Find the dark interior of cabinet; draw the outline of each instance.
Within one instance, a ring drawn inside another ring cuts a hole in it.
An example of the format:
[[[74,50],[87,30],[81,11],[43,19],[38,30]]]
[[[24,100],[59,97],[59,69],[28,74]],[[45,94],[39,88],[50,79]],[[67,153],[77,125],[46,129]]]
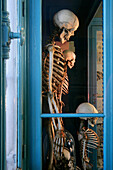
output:
[[[44,47],[47,41],[55,28],[53,22],[53,17],[55,13],[62,9],[68,9],[75,13],[77,16],[79,20],[79,28],[75,32],[74,36],[71,37],[69,41],[73,41],[74,42],[75,52],[77,57],[75,65],[72,69],[68,69],[69,85],[69,94],[65,96],[63,96],[63,100],[65,104],[65,108],[64,106],[63,111],[65,113],[75,113],[76,109],[80,103],[87,101],[87,79],[88,81],[87,72],[87,63],[88,53],[87,30],[88,26],[96,11],[101,1],[99,0],[85,0],[87,1],[81,0],[70,0],[72,1],[66,0],[53,0],[43,0],[42,7],[42,45],[44,49]]]

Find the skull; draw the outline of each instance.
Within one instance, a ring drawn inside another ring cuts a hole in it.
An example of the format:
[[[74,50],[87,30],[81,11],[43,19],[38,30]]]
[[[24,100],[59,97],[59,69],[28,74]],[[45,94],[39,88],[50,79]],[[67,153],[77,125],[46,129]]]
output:
[[[64,52],[64,56],[67,64],[70,69],[74,66],[75,63],[76,55],[74,54],[75,53],[69,50],[65,50]]]
[[[56,26],[58,26],[61,30],[62,28],[62,31],[60,35],[61,42],[62,44],[69,40],[70,37],[74,35],[74,31],[76,31],[79,25],[79,21],[77,17],[74,13],[69,10],[63,9],[65,10],[61,10],[55,14],[54,18],[54,22]]]
[[[80,104],[76,110],[76,113],[98,113],[97,109],[91,104],[87,102]],[[89,123],[93,128],[95,123],[96,124],[98,118],[88,118],[88,123]],[[87,120],[87,118],[80,118],[86,120]]]

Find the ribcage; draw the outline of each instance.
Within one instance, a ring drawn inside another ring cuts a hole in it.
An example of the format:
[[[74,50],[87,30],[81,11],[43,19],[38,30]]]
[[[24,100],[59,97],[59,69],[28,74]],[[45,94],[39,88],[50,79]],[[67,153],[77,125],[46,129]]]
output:
[[[53,66],[51,72],[52,70],[52,92],[55,92],[60,93],[61,87],[63,87],[62,90],[62,91],[64,94],[68,92],[68,79],[66,75],[67,75],[67,70],[65,69],[67,69],[65,60],[62,53],[61,48],[58,46],[54,46],[53,51]],[[42,86],[43,94],[47,93],[49,90],[49,61],[50,63],[49,55],[49,51],[47,55],[43,61],[42,79]]]
[[[84,162],[85,161],[88,165],[89,163],[88,153],[91,153],[90,149],[97,149],[98,146],[99,148],[99,142],[100,144],[99,139],[98,135],[93,131],[93,130],[88,128],[85,132],[84,130],[84,136],[81,142],[81,156]]]
[[[65,96],[65,94],[69,94],[68,93],[69,82],[67,73],[66,72],[65,77],[63,81],[62,90],[62,92]]]

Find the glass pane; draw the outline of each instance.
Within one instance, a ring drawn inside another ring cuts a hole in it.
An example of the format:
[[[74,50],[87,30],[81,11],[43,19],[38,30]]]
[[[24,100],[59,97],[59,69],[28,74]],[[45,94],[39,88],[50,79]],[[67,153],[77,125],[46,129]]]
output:
[[[62,1],[62,3],[55,0],[54,3],[50,0],[43,0],[42,3],[42,49],[43,53],[42,58],[42,113],[81,113],[77,112],[77,109],[80,104],[85,103],[89,103],[93,105],[89,112],[87,108],[86,110],[87,105],[82,109],[82,113],[103,113],[103,69],[102,36],[102,2],[88,0],[87,3],[84,1],[73,0],[71,1]]]
[[[54,3],[50,0],[42,0],[42,45],[43,49],[42,64],[42,113],[99,113],[103,113],[103,66],[102,43],[102,4],[96,1],[76,1],[72,0],[71,2],[67,1],[59,2],[55,0]],[[103,120],[99,119],[95,118],[61,118],[43,119],[43,169],[80,169],[98,169],[103,168]]]
[[[6,62],[6,169],[9,170],[16,170],[17,165],[16,167],[17,145],[17,40],[13,40],[11,43],[10,47],[10,51],[9,58]],[[7,3],[8,10],[10,14],[10,16],[9,14],[11,30],[12,30],[15,32],[17,32],[17,1],[8,0]]]
[[[96,32],[97,36],[96,34],[97,46],[97,109],[101,114],[103,111],[103,40],[102,31],[98,31]]]
[[[100,146],[98,150],[97,151],[97,167],[101,169],[102,167],[103,169],[103,118],[99,118],[97,124],[97,133],[99,137],[100,141]]]
[[[94,169],[92,170],[99,169],[103,169],[103,118],[83,118],[62,118],[64,119],[58,118],[54,118],[50,119],[43,119],[43,130],[42,128],[43,136],[43,141],[42,145],[43,151],[43,161],[42,159],[43,170],[52,169],[60,169],[58,170],[64,169],[64,168],[68,170],[71,169],[80,169],[78,168],[85,169]],[[55,130],[55,124],[58,125],[58,119],[63,122],[64,128],[61,130]],[[88,125],[88,121],[93,121],[96,119],[97,123],[94,127]]]
[[[88,39],[89,43],[89,47],[88,52],[89,50],[88,69],[88,101],[92,103],[97,109],[99,113],[103,113],[103,41],[102,24],[102,3],[101,3],[95,15],[91,21],[88,27],[88,35],[89,35]]]

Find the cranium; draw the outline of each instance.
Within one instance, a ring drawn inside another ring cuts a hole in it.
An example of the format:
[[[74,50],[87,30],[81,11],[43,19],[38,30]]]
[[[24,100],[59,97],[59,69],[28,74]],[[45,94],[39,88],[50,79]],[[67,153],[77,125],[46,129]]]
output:
[[[69,50],[65,50],[64,52],[64,56],[67,64],[70,69],[74,66],[75,63],[76,55],[74,54],[75,53]]]
[[[98,113],[97,109],[91,104],[87,102],[83,102],[85,103],[80,104],[76,110],[76,113]],[[96,124],[98,118],[88,118],[88,122],[93,128],[95,123]],[[80,118],[83,119],[87,120],[87,118]]]
[[[62,10],[56,13],[54,17],[54,21],[55,25],[59,27],[61,30],[62,28],[62,31],[60,35],[61,42],[64,43],[68,40],[69,40],[70,36],[73,36],[74,35],[74,31],[76,31],[79,25],[79,21],[76,15],[72,12],[69,10],[65,9],[63,10]]]

